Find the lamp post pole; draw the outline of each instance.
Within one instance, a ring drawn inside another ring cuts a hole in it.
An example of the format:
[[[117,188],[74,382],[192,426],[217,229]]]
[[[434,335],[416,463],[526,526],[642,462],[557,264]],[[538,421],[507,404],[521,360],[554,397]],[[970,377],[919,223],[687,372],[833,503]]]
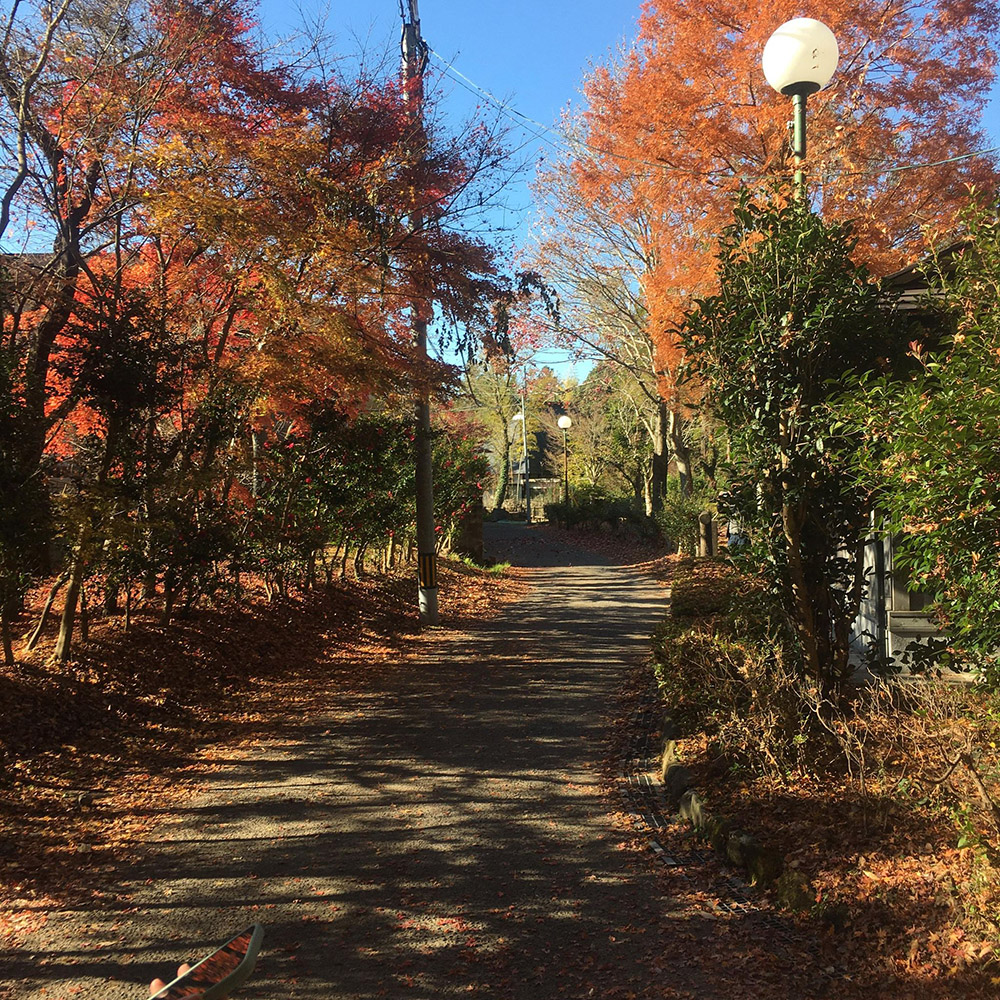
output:
[[[820,21],[810,18],[796,18],[781,25],[768,39],[762,55],[762,65],[767,82],[779,93],[793,98],[793,154],[796,166],[795,183],[797,197],[804,202],[806,195],[805,177],[806,139],[806,109],[808,96],[819,91],[826,86],[836,69],[839,56],[838,45],[832,31]]]
[[[805,179],[804,164],[807,152],[806,141],[806,120],[807,94],[801,91],[793,93],[793,155],[796,167],[795,178],[795,185],[797,197],[801,202],[805,197]]]
[[[514,415],[513,420],[521,422],[522,432],[523,462],[522,487],[524,492],[526,521],[531,524],[530,472],[526,428],[525,403],[524,393],[521,392],[521,412]]]
[[[568,430],[572,425],[572,419],[567,415],[561,415],[557,421],[558,427],[563,431],[564,455],[564,482],[563,503],[568,505],[569,501],[568,472],[568,455],[567,434]]]

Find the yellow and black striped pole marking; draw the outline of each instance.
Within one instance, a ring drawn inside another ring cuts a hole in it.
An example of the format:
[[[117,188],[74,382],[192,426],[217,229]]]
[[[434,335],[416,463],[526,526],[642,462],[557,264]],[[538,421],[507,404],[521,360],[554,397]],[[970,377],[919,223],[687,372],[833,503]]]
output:
[[[418,581],[421,588],[435,589],[438,587],[436,553],[420,553],[418,556]]]

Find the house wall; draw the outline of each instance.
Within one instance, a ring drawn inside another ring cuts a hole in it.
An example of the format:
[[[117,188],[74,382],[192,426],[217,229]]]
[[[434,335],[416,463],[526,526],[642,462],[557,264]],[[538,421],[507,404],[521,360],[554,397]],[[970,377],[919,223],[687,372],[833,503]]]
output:
[[[851,639],[851,661],[860,665],[874,653],[878,656],[886,656],[888,652],[886,629],[887,612],[886,601],[888,590],[886,582],[886,550],[889,540],[881,536],[870,536],[866,541],[864,555],[865,592],[860,605],[859,614],[852,628]]]
[[[924,609],[930,601],[925,593],[908,589],[909,575],[896,559],[892,538],[888,541],[888,565],[890,588],[887,615],[889,654],[894,660],[900,659],[908,646],[915,642],[924,644],[929,637],[937,634],[937,629]]]
[[[900,663],[906,649],[914,642],[924,642],[938,631],[924,609],[927,602],[926,594],[908,589],[908,574],[896,561],[893,537],[874,533],[866,541],[864,563],[866,590],[851,636],[852,660],[860,665],[871,652]]]

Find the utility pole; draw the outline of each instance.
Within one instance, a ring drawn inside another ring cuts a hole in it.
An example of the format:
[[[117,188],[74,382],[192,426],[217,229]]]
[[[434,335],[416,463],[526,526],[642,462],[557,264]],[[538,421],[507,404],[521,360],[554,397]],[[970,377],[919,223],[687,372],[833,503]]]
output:
[[[415,405],[416,519],[419,619],[421,624],[434,625],[438,623],[438,593],[432,461],[432,442],[430,418],[430,394],[424,377],[426,371],[420,371]],[[426,138],[423,123],[423,75],[428,57],[428,48],[421,35],[417,0],[400,0],[400,13],[403,21],[401,47],[402,59],[402,77],[411,126],[411,141],[417,157],[424,158]],[[414,282],[411,316],[412,337],[418,366],[426,370],[428,313],[431,307],[426,274],[421,274]],[[421,234],[425,223],[422,210],[415,206],[408,215],[410,233]]]

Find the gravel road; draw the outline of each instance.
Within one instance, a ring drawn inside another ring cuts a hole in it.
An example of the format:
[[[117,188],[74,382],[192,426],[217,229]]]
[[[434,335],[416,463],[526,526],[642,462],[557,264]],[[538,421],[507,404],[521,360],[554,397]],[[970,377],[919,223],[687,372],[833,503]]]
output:
[[[652,627],[664,612],[665,590],[630,568],[614,566],[562,542],[544,527],[488,524],[491,553],[526,568],[530,591],[471,635],[431,629],[420,662],[403,668],[381,691],[335,697],[322,717],[275,721],[273,737],[248,750],[233,751],[197,780],[202,791],[166,816],[111,900],[51,915],[24,952],[6,959],[3,974],[10,996],[49,1000],[141,998],[143,983],[253,921],[266,924],[265,958],[242,996],[252,998],[431,998],[475,994],[520,1000],[566,997],[651,995],[651,950],[662,954],[664,925],[673,919],[689,933],[693,922],[660,897],[655,872],[621,849],[600,783],[609,715],[626,666],[644,656]]]

